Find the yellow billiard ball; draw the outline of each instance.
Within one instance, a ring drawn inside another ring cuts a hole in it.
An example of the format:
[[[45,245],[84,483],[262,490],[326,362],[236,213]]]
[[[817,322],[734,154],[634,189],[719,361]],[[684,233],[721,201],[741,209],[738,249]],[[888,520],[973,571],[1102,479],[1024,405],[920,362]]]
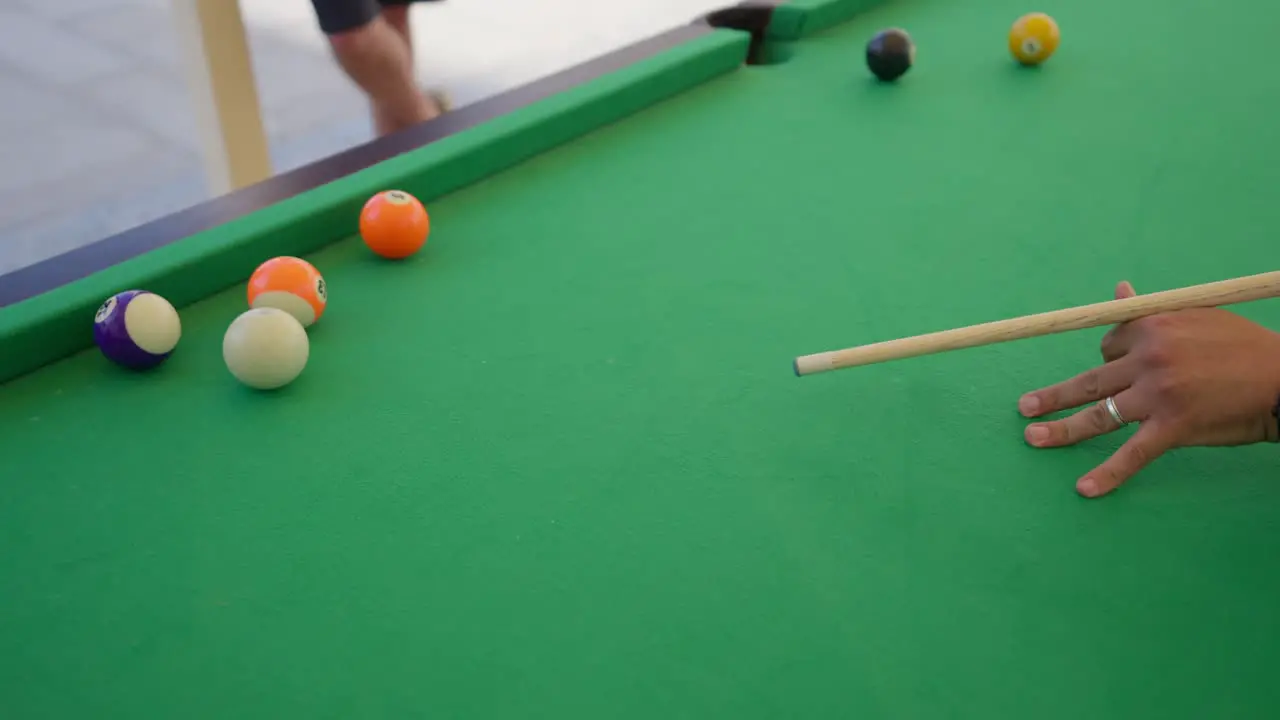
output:
[[[1049,59],[1057,49],[1060,41],[1060,32],[1056,21],[1046,14],[1037,12],[1024,15],[1014,23],[1009,34],[1009,48],[1015,59],[1023,65],[1038,65]]]

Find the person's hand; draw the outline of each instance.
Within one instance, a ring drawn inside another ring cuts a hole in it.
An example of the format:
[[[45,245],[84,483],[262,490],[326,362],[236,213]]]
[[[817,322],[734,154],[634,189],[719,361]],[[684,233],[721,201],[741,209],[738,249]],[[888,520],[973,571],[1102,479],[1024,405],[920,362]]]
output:
[[[1219,309],[1195,309],[1146,317],[1113,327],[1104,337],[1100,348],[1105,363],[1061,383],[1026,394],[1019,401],[1019,411],[1030,419],[1092,403],[1089,407],[1060,420],[1033,423],[1025,429],[1025,440],[1036,448],[1069,446],[1119,429],[1123,423],[1139,422],[1139,429],[1112,456],[1076,482],[1077,492],[1086,497],[1098,497],[1109,493],[1166,452],[1179,447],[1241,445],[1280,439],[1272,411],[1280,400],[1280,335],[1230,312]],[[1115,299],[1131,298],[1137,292],[1124,281],[1116,287]]]

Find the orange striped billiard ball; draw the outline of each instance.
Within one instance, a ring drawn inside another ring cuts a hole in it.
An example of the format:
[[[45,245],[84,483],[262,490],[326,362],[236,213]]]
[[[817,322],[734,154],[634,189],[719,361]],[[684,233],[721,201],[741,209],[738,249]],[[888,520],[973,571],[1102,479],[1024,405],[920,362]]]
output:
[[[359,225],[360,234],[366,245],[377,255],[390,259],[404,259],[416,253],[426,243],[430,230],[430,221],[427,211],[421,202],[409,193],[398,190],[389,190],[379,193],[366,202],[360,216]]]
[[[327,290],[325,282],[318,270],[310,263],[297,257],[281,256],[266,261],[255,270],[248,283],[247,293],[250,309],[273,308],[281,310],[294,317],[304,328],[309,327],[322,316],[327,306]]]
[[[1015,59],[1023,65],[1030,66],[1038,65],[1046,61],[1055,53],[1060,41],[1060,32],[1056,21],[1046,14],[1037,12],[1024,15],[1015,22],[1009,33],[1009,48]]]

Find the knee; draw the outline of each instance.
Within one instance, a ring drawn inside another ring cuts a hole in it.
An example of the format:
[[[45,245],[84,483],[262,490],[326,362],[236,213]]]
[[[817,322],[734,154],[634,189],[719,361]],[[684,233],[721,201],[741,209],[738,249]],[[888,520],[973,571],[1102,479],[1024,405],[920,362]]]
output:
[[[361,53],[377,42],[373,23],[372,21],[358,27],[330,34],[328,39],[332,49],[338,56],[347,56]]]
[[[400,28],[407,27],[409,22],[409,13],[410,7],[407,5],[389,5],[382,8],[381,13],[385,20],[394,27]]]

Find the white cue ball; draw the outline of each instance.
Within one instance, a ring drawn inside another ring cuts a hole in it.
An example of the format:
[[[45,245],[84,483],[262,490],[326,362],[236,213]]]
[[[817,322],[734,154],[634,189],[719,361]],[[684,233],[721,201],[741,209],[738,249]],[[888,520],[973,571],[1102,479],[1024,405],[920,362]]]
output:
[[[309,355],[309,338],[302,324],[289,313],[279,309],[263,307],[246,311],[233,321],[224,335],[223,348],[224,361],[232,374],[242,383],[252,388],[263,390],[277,389],[294,381],[306,366]]]

